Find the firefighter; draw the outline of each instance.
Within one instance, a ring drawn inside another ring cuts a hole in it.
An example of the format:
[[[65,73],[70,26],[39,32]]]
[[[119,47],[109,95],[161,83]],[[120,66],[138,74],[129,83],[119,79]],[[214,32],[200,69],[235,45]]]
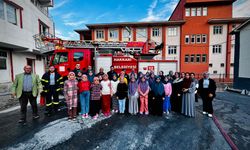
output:
[[[55,71],[55,67],[54,66],[50,66],[49,69],[49,71],[45,73],[42,77],[41,81],[43,86],[43,94],[45,95],[46,99],[46,112],[47,116],[51,116],[52,110],[53,107],[54,109],[54,111],[57,112],[59,107],[59,93],[60,93],[64,83],[63,81],[63,77],[62,77]],[[52,95],[53,97],[53,102],[52,99]]]

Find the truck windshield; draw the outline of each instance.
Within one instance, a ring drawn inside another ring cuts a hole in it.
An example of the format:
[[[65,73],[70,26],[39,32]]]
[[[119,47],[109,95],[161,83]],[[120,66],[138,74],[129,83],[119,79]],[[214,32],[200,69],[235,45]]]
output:
[[[54,65],[66,62],[68,61],[68,53],[66,52],[60,52],[56,53],[56,54],[53,61],[53,65]]]

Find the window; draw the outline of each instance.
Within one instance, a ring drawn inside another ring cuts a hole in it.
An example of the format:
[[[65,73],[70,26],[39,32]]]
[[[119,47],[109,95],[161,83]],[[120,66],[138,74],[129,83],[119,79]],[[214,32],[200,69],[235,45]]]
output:
[[[96,30],[96,39],[103,39],[104,37],[104,31],[102,30]]]
[[[189,44],[189,35],[185,35],[185,44]]]
[[[147,33],[146,28],[137,28],[136,37],[141,38],[143,38],[147,37]]]
[[[207,16],[207,7],[203,7],[203,16]]]
[[[168,35],[171,36],[176,36],[177,34],[177,28],[175,27],[172,27],[168,28]]]
[[[191,43],[195,43],[195,39],[196,37],[197,36],[193,35],[191,37]]]
[[[234,67],[234,63],[231,63],[230,66],[233,67]]]
[[[7,18],[8,22],[13,23],[11,24],[17,25],[17,19],[16,12],[16,8],[8,4],[6,5],[7,7]]]
[[[206,62],[207,60],[207,56],[208,55],[204,54],[202,56],[202,62]]]
[[[118,38],[118,30],[110,30],[109,32],[109,36],[111,39],[115,39]]]
[[[194,57],[196,56],[192,54],[190,58],[190,62],[194,62]]]
[[[202,55],[198,54],[196,56],[196,62],[200,62],[201,60],[201,56]]]
[[[213,34],[222,34],[222,29],[224,28],[221,26],[213,26]]]
[[[172,55],[170,54],[176,54],[177,52],[177,46],[168,46],[168,54]]]
[[[202,37],[202,43],[206,43],[207,41],[207,35],[203,34]]]
[[[196,35],[196,43],[201,43],[201,35]]]
[[[190,8],[186,8],[185,11],[185,16],[190,16]]]
[[[185,62],[189,62],[189,55],[185,55]]]
[[[153,28],[152,31],[152,35],[153,37],[157,37],[160,36],[160,29],[158,28]]]
[[[0,19],[5,19],[4,14],[4,4],[3,0],[0,0]]]
[[[213,45],[213,53],[221,53],[221,47],[223,46],[219,45]]]
[[[122,36],[125,38],[129,38],[130,32],[128,30],[124,29],[123,28],[123,32]]]
[[[212,72],[214,73],[212,74],[217,74],[217,70],[216,70]]]
[[[201,16],[201,8],[197,8],[197,16]]]
[[[7,52],[4,52],[0,51],[0,70],[6,70],[7,68]]]
[[[224,63],[221,63],[220,66],[223,67],[224,67]]]
[[[49,28],[46,24],[39,20],[39,24],[40,28],[39,26],[40,30],[39,28],[40,34],[44,34],[45,35],[49,33]]]
[[[213,67],[213,64],[209,64],[209,67]]]
[[[74,55],[74,61],[79,61],[83,60],[84,57],[82,56],[84,56],[83,52],[75,52]]]
[[[191,16],[196,16],[196,8],[191,8]]]
[[[68,61],[68,53],[66,52],[58,52],[60,53],[56,53],[56,54],[53,61],[53,65],[54,65],[66,62]]]

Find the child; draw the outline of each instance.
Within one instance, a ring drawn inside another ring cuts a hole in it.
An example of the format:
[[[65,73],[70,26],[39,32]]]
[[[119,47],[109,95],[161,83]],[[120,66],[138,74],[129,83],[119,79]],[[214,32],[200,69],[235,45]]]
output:
[[[87,74],[89,82],[92,83],[93,83],[93,80],[95,76],[92,70],[89,70],[88,72],[88,76]]]
[[[171,109],[170,97],[172,93],[172,87],[171,83],[169,79],[170,76],[168,75],[166,76],[165,77],[165,83],[164,85],[165,97],[163,105],[163,111],[165,114],[166,112],[168,116],[169,112]]]
[[[87,75],[83,74],[85,75],[82,75],[82,79],[78,84],[80,96],[81,112],[82,118],[88,118],[89,108],[90,91],[90,82],[88,80]]]
[[[129,84],[129,95],[128,93],[129,97],[128,95],[129,99],[129,113],[133,115],[136,115],[138,112],[138,85],[136,81],[135,77],[132,77]]]
[[[125,105],[128,89],[128,87],[126,83],[125,82],[124,78],[120,78],[120,82],[117,87],[117,95],[116,93],[118,100],[119,98],[119,112],[122,114],[124,114],[125,110]]]
[[[117,91],[117,87],[119,83],[119,82],[116,75],[115,76],[114,74],[113,79],[111,82],[112,96],[112,108],[113,110],[112,111],[116,113],[118,113],[118,108],[119,110],[118,106],[118,104],[119,106],[118,101],[116,93]]]
[[[141,79],[141,81],[138,86],[138,90],[140,97],[140,114],[143,114],[145,111],[146,116],[147,115],[149,114],[148,109],[148,97],[149,89],[149,85],[146,80],[145,76],[142,76]]]
[[[98,77],[94,77],[93,81],[95,81],[91,84],[90,89],[91,96],[90,105],[90,115],[94,118],[92,119],[97,119],[98,117],[99,112],[101,107],[101,91],[102,87],[99,81],[99,78]]]
[[[102,92],[102,111],[104,115],[104,116],[108,117],[110,114],[110,110],[111,96],[112,92],[111,94],[111,82],[112,81],[108,80],[108,75],[106,74],[103,75],[103,80],[101,82],[102,90],[101,94]]]
[[[69,122],[71,120],[75,121],[76,119],[77,103],[77,92],[78,88],[77,85],[78,83],[76,79],[75,74],[74,72],[70,72],[68,76],[68,80],[65,81],[64,86],[64,96],[67,103],[68,111],[68,118]]]

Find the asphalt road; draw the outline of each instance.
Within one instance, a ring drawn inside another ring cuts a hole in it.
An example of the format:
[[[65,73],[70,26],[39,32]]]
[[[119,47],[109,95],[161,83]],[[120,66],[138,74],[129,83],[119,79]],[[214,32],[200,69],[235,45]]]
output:
[[[114,115],[109,118],[101,117],[97,120],[87,119],[80,123],[76,122],[69,122],[65,119],[66,114],[65,110],[51,117],[46,117],[42,114],[40,120],[32,121],[30,114],[27,126],[18,125],[19,114],[19,110],[12,111],[7,113],[0,113],[0,128],[1,132],[0,141],[0,149],[74,149],[220,149],[231,149],[211,118],[202,115],[200,101],[196,105],[196,118],[188,118],[179,114],[172,113],[171,115],[162,117],[148,116]],[[233,93],[224,92],[217,94],[217,98],[214,102],[215,114],[223,127],[239,149],[249,149],[250,138],[249,129],[250,110],[249,109],[249,97],[243,96]]]

